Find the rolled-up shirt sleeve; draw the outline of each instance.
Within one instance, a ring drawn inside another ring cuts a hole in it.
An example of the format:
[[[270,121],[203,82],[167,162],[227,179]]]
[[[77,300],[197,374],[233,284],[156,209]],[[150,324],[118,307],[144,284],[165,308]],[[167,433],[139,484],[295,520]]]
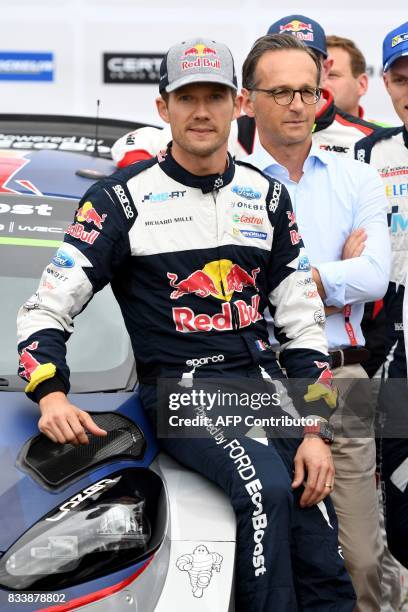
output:
[[[365,230],[367,235],[365,247],[361,256],[349,259],[314,264],[320,275],[326,295],[325,304],[329,306],[342,307],[349,304],[372,301],[382,298],[387,289],[389,280],[391,256],[390,240],[387,224],[387,202],[382,182],[376,171],[368,165],[361,165],[362,171],[358,171],[358,180],[354,205],[354,216],[353,231],[361,228]]]

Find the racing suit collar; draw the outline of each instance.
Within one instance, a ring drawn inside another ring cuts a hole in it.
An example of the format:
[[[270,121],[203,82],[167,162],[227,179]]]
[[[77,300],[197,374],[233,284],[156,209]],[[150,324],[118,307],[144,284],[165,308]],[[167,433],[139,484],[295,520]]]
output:
[[[235,171],[235,166],[231,156],[228,152],[228,166],[223,174],[212,174],[204,176],[198,176],[189,172],[176,162],[171,153],[171,142],[166,153],[158,156],[160,167],[168,176],[180,183],[187,186],[201,189],[204,194],[217,190],[232,182]]]
[[[408,150],[408,131],[406,126],[404,124],[403,129],[403,138],[405,146]]]
[[[323,88],[322,93],[322,97],[325,103],[321,109],[317,112],[313,129],[313,132],[317,132],[321,130],[325,129],[330,126],[333,122],[335,118],[337,109],[336,108],[332,94]]]

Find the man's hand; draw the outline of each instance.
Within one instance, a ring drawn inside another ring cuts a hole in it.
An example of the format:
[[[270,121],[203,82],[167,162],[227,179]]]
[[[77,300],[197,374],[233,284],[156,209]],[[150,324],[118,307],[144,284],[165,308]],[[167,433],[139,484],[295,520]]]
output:
[[[358,257],[363,253],[365,246],[365,242],[367,239],[367,235],[366,231],[362,228],[355,230],[349,235],[344,244],[342,252],[342,260]]]
[[[311,266],[311,272],[314,283],[315,282],[319,295],[322,300],[326,299],[326,294],[321,278],[319,271],[315,268]]]
[[[59,391],[50,393],[41,399],[39,403],[41,414],[38,424],[39,430],[56,443],[69,443],[75,446],[89,443],[88,437],[86,431],[98,436],[106,436],[107,432],[97,426],[88,413],[71,404],[65,394]]]
[[[330,447],[318,436],[311,434],[307,434],[299,447],[294,460],[295,470],[295,475],[292,484],[292,488],[298,488],[304,481],[306,471],[307,473],[307,481],[305,485],[305,489],[300,499],[300,507],[309,507],[320,502],[330,493],[333,488],[326,485],[333,485],[335,472]]]
[[[330,316],[334,314],[340,313],[343,311],[343,307],[329,306],[325,306],[324,310],[325,312],[326,317]]]

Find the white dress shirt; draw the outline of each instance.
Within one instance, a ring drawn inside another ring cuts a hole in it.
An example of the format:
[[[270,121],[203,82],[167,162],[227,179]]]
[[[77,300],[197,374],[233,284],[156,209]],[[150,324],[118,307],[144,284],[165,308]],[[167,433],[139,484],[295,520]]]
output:
[[[287,169],[276,161],[259,143],[247,161],[283,183],[289,191],[298,226],[312,265],[318,269],[326,294],[325,305],[340,307],[351,305],[350,322],[358,345],[364,345],[365,341],[361,329],[364,303],[382,298],[388,286],[390,269],[390,245],[386,214],[387,203],[382,182],[376,171],[368,165],[324,151],[313,145],[303,167],[303,175],[298,183],[291,180]],[[344,313],[327,316],[326,331],[330,349],[351,346],[350,336],[346,328]],[[363,227],[367,234],[366,246],[361,256],[345,260],[341,259],[343,246],[350,232]]]

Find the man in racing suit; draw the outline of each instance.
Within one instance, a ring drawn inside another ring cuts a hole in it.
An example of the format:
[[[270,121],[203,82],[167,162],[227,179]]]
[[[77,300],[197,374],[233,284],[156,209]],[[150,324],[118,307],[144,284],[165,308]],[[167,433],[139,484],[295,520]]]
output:
[[[103,436],[90,417],[67,401],[69,371],[65,359],[65,342],[72,330],[72,319],[84,308],[94,293],[110,282],[122,311],[135,353],[142,401],[154,425],[156,419],[158,378],[167,375],[181,381],[192,357],[206,358],[200,369],[208,376],[235,376],[259,379],[282,376],[268,342],[267,328],[261,313],[270,301],[278,336],[283,346],[282,361],[290,376],[330,380],[327,346],[322,325],[322,305],[316,291],[312,298],[306,298],[300,282],[310,278],[310,267],[294,223],[290,223],[291,203],[285,187],[253,168],[236,162],[226,153],[229,125],[239,110],[232,56],[225,46],[208,39],[192,39],[171,48],[162,63],[158,109],[162,118],[172,126],[174,144],[156,158],[127,168],[94,185],[82,199],[73,224],[67,230],[63,248],[74,263],[61,283],[52,276],[53,262],[44,273],[38,292],[21,309],[18,322],[20,354],[28,351],[38,364],[28,375],[27,393],[41,405],[40,429],[55,442],[87,443],[86,430]],[[211,437],[192,439],[162,438],[162,446],[178,460],[219,484],[230,498],[237,516],[236,611],[273,611],[352,611],[355,596],[337,547],[336,517],[329,499],[323,501],[332,488],[334,473],[329,446],[330,429],[321,418],[313,433],[305,429],[303,442],[295,438],[267,440],[266,446],[249,437],[230,439],[221,446]],[[334,400],[330,384],[311,384],[306,399],[316,398],[312,411],[327,417]],[[231,203],[237,201],[258,205],[250,223],[236,227]],[[251,464],[256,478],[248,484],[238,467]]]
[[[403,304],[408,266],[408,56],[408,21],[386,35],[383,45],[384,82],[396,112],[404,124],[398,128],[386,128],[359,141],[355,146],[356,159],[370,164],[376,168],[383,180],[388,201],[388,219],[392,249],[392,264],[390,282],[384,302],[387,319],[387,332],[386,336],[387,356],[384,368],[384,377],[390,381],[383,385],[380,400],[381,409],[385,411],[387,419],[382,444],[382,472],[385,488],[386,528],[390,550],[401,563],[408,568],[408,487],[408,440],[394,437],[399,433],[395,431],[396,424],[406,410],[408,398],[406,381],[407,370],[403,320]],[[399,434],[406,436],[407,429],[405,416]]]

